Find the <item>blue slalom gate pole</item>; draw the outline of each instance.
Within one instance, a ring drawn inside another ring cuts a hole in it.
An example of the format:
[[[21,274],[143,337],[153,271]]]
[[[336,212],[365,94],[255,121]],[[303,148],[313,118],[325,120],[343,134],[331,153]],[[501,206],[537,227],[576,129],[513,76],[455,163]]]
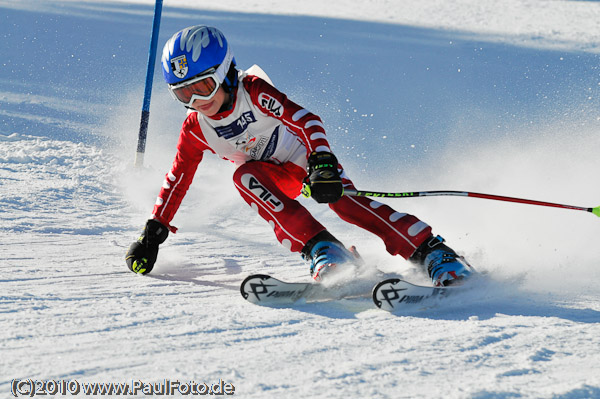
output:
[[[146,78],[144,95],[138,139],[135,166],[142,166],[144,157],[146,142],[149,116],[149,112],[156,55],[162,9],[162,0],[156,0],[155,5],[152,32],[148,58]]]

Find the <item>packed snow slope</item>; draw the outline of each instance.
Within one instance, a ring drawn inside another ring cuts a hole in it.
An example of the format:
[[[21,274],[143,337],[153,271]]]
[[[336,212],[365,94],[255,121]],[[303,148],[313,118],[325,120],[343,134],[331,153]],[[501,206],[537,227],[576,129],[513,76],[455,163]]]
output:
[[[157,64],[144,169],[133,168],[154,3],[150,0],[114,1],[0,0],[0,303],[0,396],[9,398],[13,379],[91,382],[227,381],[241,398],[600,398],[600,246],[600,220],[591,213],[465,198],[390,199],[386,202],[427,222],[486,276],[487,282],[459,300],[431,308],[391,314],[374,309],[369,300],[350,300],[277,309],[255,306],[243,300],[237,288],[245,276],[262,271],[287,280],[309,280],[307,264],[277,244],[270,227],[239,198],[231,182],[232,165],[210,156],[204,161],[173,224],[181,229],[161,247],[158,263],[150,276],[136,276],[127,270],[123,256],[147,219],[175,151],[175,142],[186,111],[168,96]],[[295,1],[262,2],[236,1],[205,9],[202,1],[165,0],[159,46],[181,27],[203,23],[217,26],[226,34],[242,69],[258,63],[282,91],[323,118],[334,150],[359,189],[386,191],[466,190],[591,207],[600,205],[598,183],[600,137],[599,2],[590,1],[423,1],[309,2],[305,10]],[[368,264],[360,277],[368,283],[377,271],[401,274],[410,281],[427,284],[427,277],[403,260],[388,255],[378,239],[336,219],[326,207],[301,200],[343,242],[356,245]]]

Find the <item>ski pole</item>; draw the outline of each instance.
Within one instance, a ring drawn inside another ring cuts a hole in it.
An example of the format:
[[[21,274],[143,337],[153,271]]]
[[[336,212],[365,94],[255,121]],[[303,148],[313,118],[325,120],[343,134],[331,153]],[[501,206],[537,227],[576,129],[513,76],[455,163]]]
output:
[[[149,118],[149,113],[153,80],[155,63],[160,26],[163,0],[156,0],[155,4],[153,22],[149,52],[148,57],[144,95],[142,109],[135,161],[135,166],[138,167],[143,166],[143,162],[145,151]]]
[[[588,212],[600,217],[600,206],[591,208],[560,204],[534,200],[495,195],[470,192],[454,191],[433,191],[411,192],[399,192],[395,193],[383,192],[366,191],[351,189],[345,189],[343,194],[348,196],[369,197],[392,198],[407,198],[433,196],[455,196],[479,198],[493,200],[510,202],[550,207],[576,210]]]

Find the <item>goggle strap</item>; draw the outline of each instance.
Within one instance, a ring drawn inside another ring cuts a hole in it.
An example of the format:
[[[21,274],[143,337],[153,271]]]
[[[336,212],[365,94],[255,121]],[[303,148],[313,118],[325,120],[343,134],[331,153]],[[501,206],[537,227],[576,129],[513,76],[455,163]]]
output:
[[[223,61],[214,73],[217,77],[219,79],[218,83],[220,84],[224,81],[231,64],[233,58],[233,54],[229,46],[228,46],[226,54]]]

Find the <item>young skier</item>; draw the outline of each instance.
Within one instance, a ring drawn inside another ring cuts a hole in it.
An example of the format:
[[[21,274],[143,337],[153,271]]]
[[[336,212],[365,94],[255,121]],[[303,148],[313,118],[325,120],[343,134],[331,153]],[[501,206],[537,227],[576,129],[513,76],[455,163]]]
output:
[[[233,181],[243,199],[271,225],[279,242],[293,252],[300,252],[310,263],[310,274],[318,282],[332,267],[347,263],[359,263],[355,254],[347,249],[295,199],[302,191],[320,203],[326,203],[340,218],[375,234],[383,240],[389,253],[401,256],[426,269],[435,286],[444,286],[459,282],[472,273],[470,266],[437,236],[432,236],[431,227],[414,216],[394,211],[391,207],[364,197],[344,196],[344,188],[355,188],[330,148],[321,118],[290,100],[265,79],[237,68],[233,53],[224,35],[216,28],[205,26],[192,26],[177,32],[164,46],[162,57],[163,74],[171,95],[190,110],[180,132],[176,155],[171,169],[167,174],[153,210],[153,218],[148,220],[140,238],[130,246],[125,259],[129,269],[135,273],[148,274],[156,262],[159,247],[176,228],[170,224],[186,193],[205,151],[209,151],[234,162],[237,167],[233,175]]]

